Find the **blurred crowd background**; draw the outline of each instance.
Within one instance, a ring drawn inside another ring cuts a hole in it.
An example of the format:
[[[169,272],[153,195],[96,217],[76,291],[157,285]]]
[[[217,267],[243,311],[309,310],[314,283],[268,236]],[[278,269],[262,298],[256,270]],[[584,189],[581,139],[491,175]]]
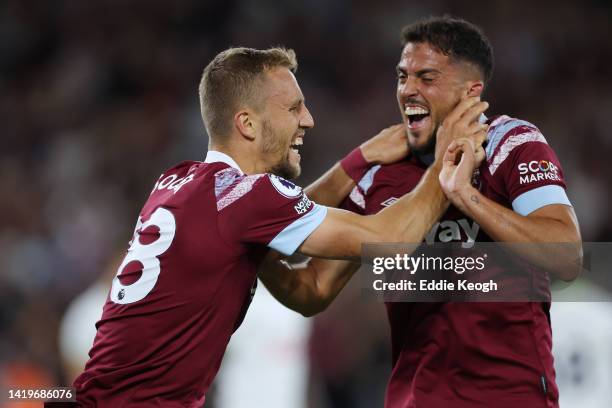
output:
[[[70,339],[93,329],[87,323],[64,330],[69,340],[60,353],[60,322],[70,303],[97,280],[105,289],[129,240],[142,204],[161,171],[180,160],[204,158],[208,140],[200,118],[197,89],[202,69],[215,54],[230,46],[268,47],[279,44],[296,49],[299,61],[297,77],[316,122],[301,150],[303,174],[297,182],[305,186],[355,146],[400,119],[395,97],[395,67],[400,55],[399,29],[421,17],[447,13],[467,19],[481,26],[495,47],[496,71],[484,98],[490,102],[489,114],[508,114],[537,124],[560,158],[585,241],[612,241],[612,183],[612,77],[611,4],[608,0],[570,1],[376,1],[220,0],[190,1],[39,1],[7,0],[0,2],[0,267],[0,384],[69,385],[73,379]],[[358,285],[351,284],[330,309],[315,319],[298,319],[300,335],[287,340],[283,353],[301,356],[298,394],[304,406],[336,408],[380,407],[390,368],[388,330],[383,305],[360,302]],[[568,364],[587,365],[580,353],[567,357]],[[264,392],[276,392],[274,380]],[[585,381],[569,376],[567,384]],[[211,398],[207,406],[224,405]],[[602,316],[612,319],[609,308]]]

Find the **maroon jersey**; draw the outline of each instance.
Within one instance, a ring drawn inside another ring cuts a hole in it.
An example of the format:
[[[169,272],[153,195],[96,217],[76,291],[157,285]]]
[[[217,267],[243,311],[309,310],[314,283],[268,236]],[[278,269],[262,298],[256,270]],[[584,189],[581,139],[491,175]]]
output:
[[[324,219],[327,208],[312,203],[297,186],[279,177],[267,174],[244,175],[228,155],[211,151],[204,162],[183,162],[161,175],[140,214],[128,252],[114,280],[100,320],[97,324],[97,334],[84,372],[75,381],[77,399],[82,406],[112,407],[201,407],[207,390],[217,372],[231,334],[241,323],[253,293],[258,263],[268,247],[290,255]]]
[[[558,407],[558,394],[551,350],[552,342],[548,303],[386,303],[391,330],[393,368],[385,399],[385,408],[428,408],[531,407]],[[523,215],[549,204],[570,204],[566,195],[562,170],[557,158],[538,129],[532,124],[502,115],[491,122],[485,160],[474,176],[482,194],[498,203]],[[410,156],[404,161],[390,165],[372,167],[344,202],[344,207],[365,214],[374,214],[416,187],[427,167],[418,157]],[[479,225],[451,206],[441,220],[434,225],[426,238],[426,242],[477,241],[491,241]]]

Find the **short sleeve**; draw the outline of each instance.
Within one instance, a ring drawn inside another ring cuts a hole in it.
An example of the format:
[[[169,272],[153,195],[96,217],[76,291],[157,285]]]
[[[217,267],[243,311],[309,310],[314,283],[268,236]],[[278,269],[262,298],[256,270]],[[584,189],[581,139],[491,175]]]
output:
[[[512,128],[504,135],[497,148],[494,156],[490,162],[489,169],[494,179],[498,180],[499,184],[504,186],[514,211],[522,215],[527,215],[532,212],[547,205],[556,204],[571,205],[565,190],[566,186],[561,165],[556,155],[538,129],[534,126],[521,121],[519,125]]]
[[[327,208],[314,203],[303,193],[302,189],[289,181],[277,176],[268,174],[253,175],[225,174],[217,174],[215,190],[220,233],[226,240],[246,244],[260,244],[265,245],[286,255],[291,255],[314,230],[321,224],[327,213]]]

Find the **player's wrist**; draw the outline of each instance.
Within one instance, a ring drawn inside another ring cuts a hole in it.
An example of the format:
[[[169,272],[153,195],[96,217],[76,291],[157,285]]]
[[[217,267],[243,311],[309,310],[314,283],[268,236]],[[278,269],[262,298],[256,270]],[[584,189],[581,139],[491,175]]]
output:
[[[345,157],[340,161],[340,165],[348,176],[356,183],[358,183],[369,169],[373,163],[368,160],[365,156],[361,146],[359,146],[352,151]]]
[[[467,209],[470,205],[470,203],[479,203],[481,195],[479,191],[470,184],[469,183],[463,186],[458,189],[454,195],[456,199],[460,205],[463,209]]]
[[[371,141],[367,141],[357,148],[360,150],[363,157],[365,161],[371,165],[376,164],[380,164],[381,160],[380,155],[377,149],[375,144]]]

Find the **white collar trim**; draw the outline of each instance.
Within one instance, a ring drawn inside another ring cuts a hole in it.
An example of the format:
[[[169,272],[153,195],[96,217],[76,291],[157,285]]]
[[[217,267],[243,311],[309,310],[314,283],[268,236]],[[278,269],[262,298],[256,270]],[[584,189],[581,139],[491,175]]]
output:
[[[219,151],[209,150],[203,163],[208,163],[221,162],[225,163],[243,173],[237,163],[228,155]]]

